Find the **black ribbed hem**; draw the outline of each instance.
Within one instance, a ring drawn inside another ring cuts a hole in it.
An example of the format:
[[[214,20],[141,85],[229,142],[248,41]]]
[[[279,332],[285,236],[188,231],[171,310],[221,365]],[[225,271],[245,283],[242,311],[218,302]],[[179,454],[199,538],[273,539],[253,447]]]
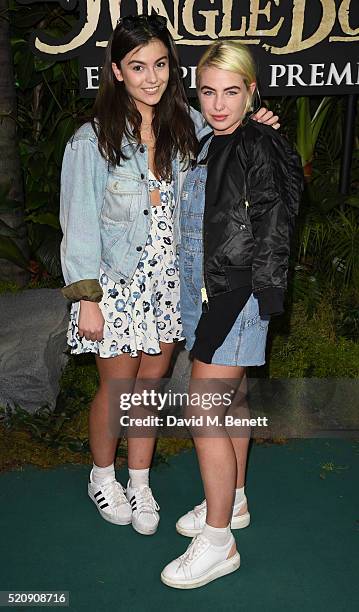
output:
[[[284,289],[280,288],[272,287],[268,287],[254,292],[254,297],[258,298],[259,306],[259,312],[260,316],[273,315],[281,315],[284,311]]]
[[[209,348],[206,343],[196,341],[190,353],[191,357],[199,361],[207,364],[211,364],[214,353],[217,348]]]

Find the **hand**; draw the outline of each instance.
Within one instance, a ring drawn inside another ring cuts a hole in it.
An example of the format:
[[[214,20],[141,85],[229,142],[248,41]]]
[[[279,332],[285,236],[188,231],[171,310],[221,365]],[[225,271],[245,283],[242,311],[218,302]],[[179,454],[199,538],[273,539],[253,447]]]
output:
[[[87,340],[98,341],[102,340],[103,338],[104,318],[98,303],[84,300],[80,300],[80,313],[78,321],[78,332],[80,337],[84,336]]]
[[[253,119],[260,123],[262,123],[270,126],[277,130],[280,126],[280,123],[278,121],[279,117],[273,114],[273,112],[269,110],[265,107],[261,107],[257,113],[252,116]]]

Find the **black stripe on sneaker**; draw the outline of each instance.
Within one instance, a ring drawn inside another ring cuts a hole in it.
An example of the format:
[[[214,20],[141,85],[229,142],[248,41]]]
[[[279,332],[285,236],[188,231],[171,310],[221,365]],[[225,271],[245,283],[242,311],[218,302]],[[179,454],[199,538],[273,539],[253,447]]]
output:
[[[99,507],[102,509],[106,508],[106,507],[110,505],[106,502],[106,503]]]
[[[105,501],[105,497],[103,497],[101,498],[97,500],[96,500],[98,504],[103,501]]]
[[[135,500],[135,495],[133,495],[130,501],[132,504],[133,500]]]
[[[96,499],[98,495],[102,495],[102,491],[100,489],[98,492],[94,494],[94,496]]]

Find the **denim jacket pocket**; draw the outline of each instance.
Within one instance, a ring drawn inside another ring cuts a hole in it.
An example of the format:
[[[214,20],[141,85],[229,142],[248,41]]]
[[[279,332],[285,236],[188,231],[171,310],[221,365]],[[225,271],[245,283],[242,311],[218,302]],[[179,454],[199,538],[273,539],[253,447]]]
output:
[[[114,224],[130,222],[134,220],[141,200],[141,185],[140,181],[133,177],[110,172],[107,183],[104,197],[104,201],[101,213],[102,220],[106,223]]]

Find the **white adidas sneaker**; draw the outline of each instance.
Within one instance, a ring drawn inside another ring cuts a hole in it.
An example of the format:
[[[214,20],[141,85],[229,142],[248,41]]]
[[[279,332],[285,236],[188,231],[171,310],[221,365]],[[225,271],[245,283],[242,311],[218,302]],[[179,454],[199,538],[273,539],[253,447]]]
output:
[[[126,497],[124,487],[116,479],[100,484],[93,482],[92,477],[92,471],[91,469],[88,486],[88,494],[89,496],[95,504],[100,514],[107,521],[119,525],[126,525],[131,523],[132,517],[132,512],[131,507]]]
[[[205,523],[207,510],[206,499],[202,502],[177,520],[176,527],[177,532],[184,536],[193,537],[201,533]],[[247,498],[242,502],[234,506],[231,521],[231,529],[239,529],[247,527],[250,523],[250,515],[248,511],[240,515],[237,514],[247,502]]]
[[[132,511],[132,526],[137,532],[143,535],[151,535],[155,533],[158,527],[160,518],[158,512],[160,508],[153,496],[150,487],[146,486],[138,487],[134,488],[130,487],[130,481],[128,481],[126,494],[127,498],[131,505]]]
[[[161,574],[161,579],[164,584],[171,587],[183,589],[188,589],[200,587],[218,578],[233,572],[240,567],[240,556],[237,550],[234,555],[229,557],[230,552],[235,542],[233,535],[231,534],[230,542],[224,546],[214,546],[202,533],[193,538],[185,553],[167,565],[163,570]]]

